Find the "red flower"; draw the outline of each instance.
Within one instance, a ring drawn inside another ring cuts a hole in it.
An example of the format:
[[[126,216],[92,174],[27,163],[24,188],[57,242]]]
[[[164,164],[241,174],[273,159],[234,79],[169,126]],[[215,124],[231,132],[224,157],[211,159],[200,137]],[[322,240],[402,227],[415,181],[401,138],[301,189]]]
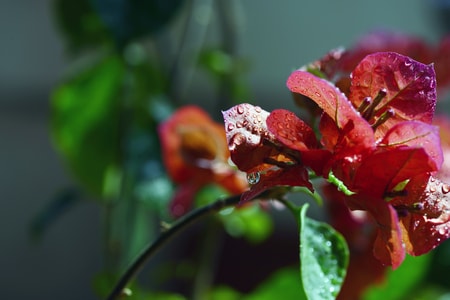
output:
[[[186,106],[175,112],[171,117],[159,126],[159,134],[162,146],[163,159],[168,172],[173,181],[178,184],[178,188],[172,201],[170,211],[176,217],[183,215],[190,209],[195,194],[202,186],[212,183],[219,184],[231,193],[236,194],[243,192],[247,187],[245,179],[228,164],[229,154],[226,141],[225,132],[222,125],[214,122],[202,109],[194,106]]]
[[[408,192],[408,197],[396,197],[390,201],[390,205],[396,208],[400,221],[400,225],[404,245],[406,252],[412,255],[420,255],[428,252],[450,237],[450,186],[431,176],[424,174],[415,177],[410,180],[404,189]]]
[[[332,226],[343,235],[347,242],[349,248],[350,256],[347,272],[344,282],[337,299],[360,299],[363,293],[368,287],[382,282],[386,269],[372,254],[373,244],[377,234],[377,225],[368,213],[364,211],[350,211],[345,204],[345,195],[337,190],[335,186],[328,184],[323,187],[327,211],[329,215],[329,221]]]
[[[337,49],[332,51],[319,60],[311,64],[308,68],[320,71],[329,80],[339,82],[354,70],[361,60],[370,54],[378,52],[395,52],[409,57],[417,61],[427,64],[434,63],[439,90],[447,89],[450,84],[450,58],[448,54],[450,50],[450,35],[443,38],[437,46],[431,45],[422,39],[397,32],[387,31],[375,31],[362,37],[355,45],[348,49]],[[342,90],[342,81],[340,87]]]
[[[433,119],[433,124],[440,128],[440,133],[441,145],[443,153],[444,158],[444,162],[441,168],[437,174],[435,174],[435,177],[445,182],[450,182],[450,120],[447,116],[443,115],[438,115]]]
[[[410,201],[422,200],[419,192],[411,193],[412,186],[404,183],[421,179],[425,186],[430,173],[439,170],[443,160],[437,129],[430,124],[434,114],[436,97],[434,72],[432,66],[424,65],[407,57],[391,52],[370,54],[357,65],[350,78],[350,87],[345,95],[329,82],[304,71],[295,71],[289,78],[287,84],[290,90],[308,97],[318,104],[324,113],[320,125],[323,145],[334,154],[326,166],[337,177],[355,194],[346,198],[350,208],[368,211],[379,225],[373,253],[382,262],[397,268],[403,260],[405,253],[402,243],[408,239],[408,234],[402,234],[399,218],[407,206],[408,214],[421,214]],[[429,224],[436,232],[440,229]],[[407,248],[408,253],[417,253]],[[433,247],[440,241],[436,239]],[[393,197],[396,202],[389,202]]]
[[[238,168],[248,174],[249,181],[252,185],[250,191],[244,193],[241,200],[245,202],[255,197],[271,187],[284,185],[293,186],[304,186],[312,190],[312,186],[308,179],[307,166],[313,169],[320,174],[329,152],[317,149],[319,145],[314,133],[310,127],[291,112],[284,110],[275,110],[270,114],[259,107],[248,104],[240,104],[231,108],[223,113],[229,149],[231,154],[231,158]]]

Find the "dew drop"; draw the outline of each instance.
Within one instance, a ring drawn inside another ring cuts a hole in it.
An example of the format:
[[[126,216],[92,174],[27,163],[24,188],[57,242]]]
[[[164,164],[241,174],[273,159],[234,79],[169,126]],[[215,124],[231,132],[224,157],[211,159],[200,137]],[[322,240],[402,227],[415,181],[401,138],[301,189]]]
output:
[[[239,114],[243,114],[244,112],[244,108],[240,105],[237,106],[237,111]]]
[[[253,185],[258,183],[260,179],[260,173],[258,172],[254,172],[252,173],[248,173],[247,176],[247,180],[250,185]]]
[[[236,148],[237,147],[241,145],[246,141],[246,137],[243,135],[239,133],[237,133],[230,139],[229,146],[230,151],[234,151]]]
[[[450,192],[450,186],[447,184],[443,184],[441,188],[442,189],[442,193],[446,194]]]
[[[227,125],[227,130],[230,131],[232,131],[234,128],[234,124],[230,123]]]

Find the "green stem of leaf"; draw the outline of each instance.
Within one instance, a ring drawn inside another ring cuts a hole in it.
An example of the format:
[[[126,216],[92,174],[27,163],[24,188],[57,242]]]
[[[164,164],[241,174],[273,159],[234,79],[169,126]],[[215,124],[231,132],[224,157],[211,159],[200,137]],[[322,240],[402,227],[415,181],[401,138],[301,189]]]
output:
[[[287,200],[282,198],[275,199],[283,204],[295,217],[297,220],[299,212],[301,208],[295,205],[291,202]]]
[[[328,182],[329,182],[336,186],[338,190],[342,192],[347,196],[351,196],[356,193],[352,191],[347,188],[343,182],[336,177],[334,175],[332,171],[331,170],[328,176]]]

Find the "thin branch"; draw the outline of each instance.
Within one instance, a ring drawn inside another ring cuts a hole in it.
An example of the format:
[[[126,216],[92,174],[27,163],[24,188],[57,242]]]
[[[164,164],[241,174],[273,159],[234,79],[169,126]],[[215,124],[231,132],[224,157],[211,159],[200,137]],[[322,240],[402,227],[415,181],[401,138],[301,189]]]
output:
[[[240,195],[234,196],[219,200],[211,204],[192,211],[179,219],[168,229],[164,232],[152,243],[147,246],[144,250],[128,268],[119,280],[107,299],[108,300],[114,300],[121,296],[127,285],[138,273],[146,263],[168,240],[184,229],[193,222],[210,213],[217,212],[226,207],[238,204],[240,200]]]
[[[181,105],[186,92],[190,85],[195,71],[198,58],[204,44],[211,19],[212,0],[191,0],[189,2],[188,13],[181,38],[181,41],[172,66],[169,72],[169,81],[168,85],[169,89],[168,93],[172,99],[172,103],[176,105]]]

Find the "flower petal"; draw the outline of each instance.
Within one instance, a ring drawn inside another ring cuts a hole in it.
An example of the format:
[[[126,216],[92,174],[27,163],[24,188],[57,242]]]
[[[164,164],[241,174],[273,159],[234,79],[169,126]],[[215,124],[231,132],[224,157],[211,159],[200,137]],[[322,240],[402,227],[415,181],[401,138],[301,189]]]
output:
[[[423,148],[429,156],[431,160],[435,162],[435,171],[439,170],[443,162],[443,155],[440,141],[439,130],[437,127],[418,121],[405,121],[397,124],[390,128],[380,143],[381,147],[390,147],[407,146],[412,148],[419,147]]]
[[[450,237],[450,186],[431,176],[425,174],[411,179],[406,187],[407,197],[398,197],[389,203],[406,212],[400,218],[406,250],[410,255],[420,255],[428,252],[436,247]]]
[[[258,171],[257,167],[264,163],[264,159],[271,156],[276,155],[276,151],[271,147],[267,146],[262,143],[263,139],[274,140],[274,136],[267,130],[266,120],[269,115],[268,111],[262,110],[260,107],[245,103],[235,106],[226,111],[222,112],[224,118],[226,134],[227,139],[232,161],[237,165],[239,169],[246,172],[253,171]]]
[[[410,57],[416,60],[426,63],[433,61],[432,56],[432,49],[422,39],[412,36],[407,35],[403,33],[383,30],[377,30],[367,34],[360,38],[354,46],[345,53],[340,61],[340,67],[342,71],[351,72],[363,58],[369,54],[377,52],[393,51]]]
[[[385,198],[389,192],[393,190],[399,183],[421,174],[425,174],[434,170],[434,163],[429,157],[427,153],[421,148],[416,148],[400,147],[396,149],[385,150],[381,149],[363,160],[354,177],[353,186],[348,186],[351,190],[358,191],[363,191],[370,194],[375,197]]]
[[[405,257],[405,250],[403,246],[402,236],[398,220],[397,213],[393,207],[385,203],[382,199],[378,199],[378,205],[372,205],[369,211],[372,215],[376,216],[376,220],[378,225],[378,233],[374,243],[374,255],[379,261],[385,265],[391,265],[394,270],[401,265]],[[373,204],[375,201],[367,201]]]
[[[302,151],[311,148],[318,148],[318,143],[313,130],[307,124],[300,119],[292,112],[283,109],[279,109],[271,112],[266,121],[268,129],[275,137],[278,141],[282,142],[285,146],[295,150]]]
[[[199,161],[218,159],[225,161],[229,158],[226,143],[225,134],[222,126],[211,119],[207,113],[197,106],[185,106],[176,111],[169,119],[159,125],[158,130],[161,142],[164,163],[171,178],[178,183],[183,183],[192,179],[192,177],[198,175],[208,177],[211,172],[205,168],[201,168],[195,164]]]
[[[343,93],[329,82],[319,78],[310,73],[298,70],[293,72],[289,77],[287,83],[288,88],[293,92],[299,93],[308,97],[315,101],[334,122],[338,130],[344,130],[349,123],[353,123],[350,130],[347,132],[346,137],[350,142],[347,146],[370,147],[373,145],[375,140],[371,126],[360,115],[355,109]]]
[[[254,198],[263,192],[273,187],[286,185],[287,186],[306,186],[312,193],[314,190],[312,186],[308,179],[308,172],[306,168],[300,165],[289,168],[281,169],[270,169],[265,172],[265,174],[262,174],[259,182],[252,186],[250,190],[244,193],[241,198],[241,204]]]
[[[352,73],[352,83],[349,97],[357,108],[366,97],[376,98],[380,90],[385,89],[387,94],[376,108],[374,117],[377,119],[390,108],[395,111],[395,115],[387,120],[385,123],[378,127],[377,133],[377,137],[383,136],[385,132],[395,124],[407,120],[417,120],[430,124],[433,117],[436,105],[436,78],[433,65],[425,65],[410,58],[393,52],[378,52],[366,56],[358,65]]]
[[[384,265],[391,265],[393,269],[397,268],[401,264],[405,257],[405,250],[403,247],[402,237],[396,210],[389,204],[379,197],[374,197],[370,194],[357,194],[347,198],[346,202],[350,209],[367,211],[377,224],[377,232],[373,248],[374,256]]]

